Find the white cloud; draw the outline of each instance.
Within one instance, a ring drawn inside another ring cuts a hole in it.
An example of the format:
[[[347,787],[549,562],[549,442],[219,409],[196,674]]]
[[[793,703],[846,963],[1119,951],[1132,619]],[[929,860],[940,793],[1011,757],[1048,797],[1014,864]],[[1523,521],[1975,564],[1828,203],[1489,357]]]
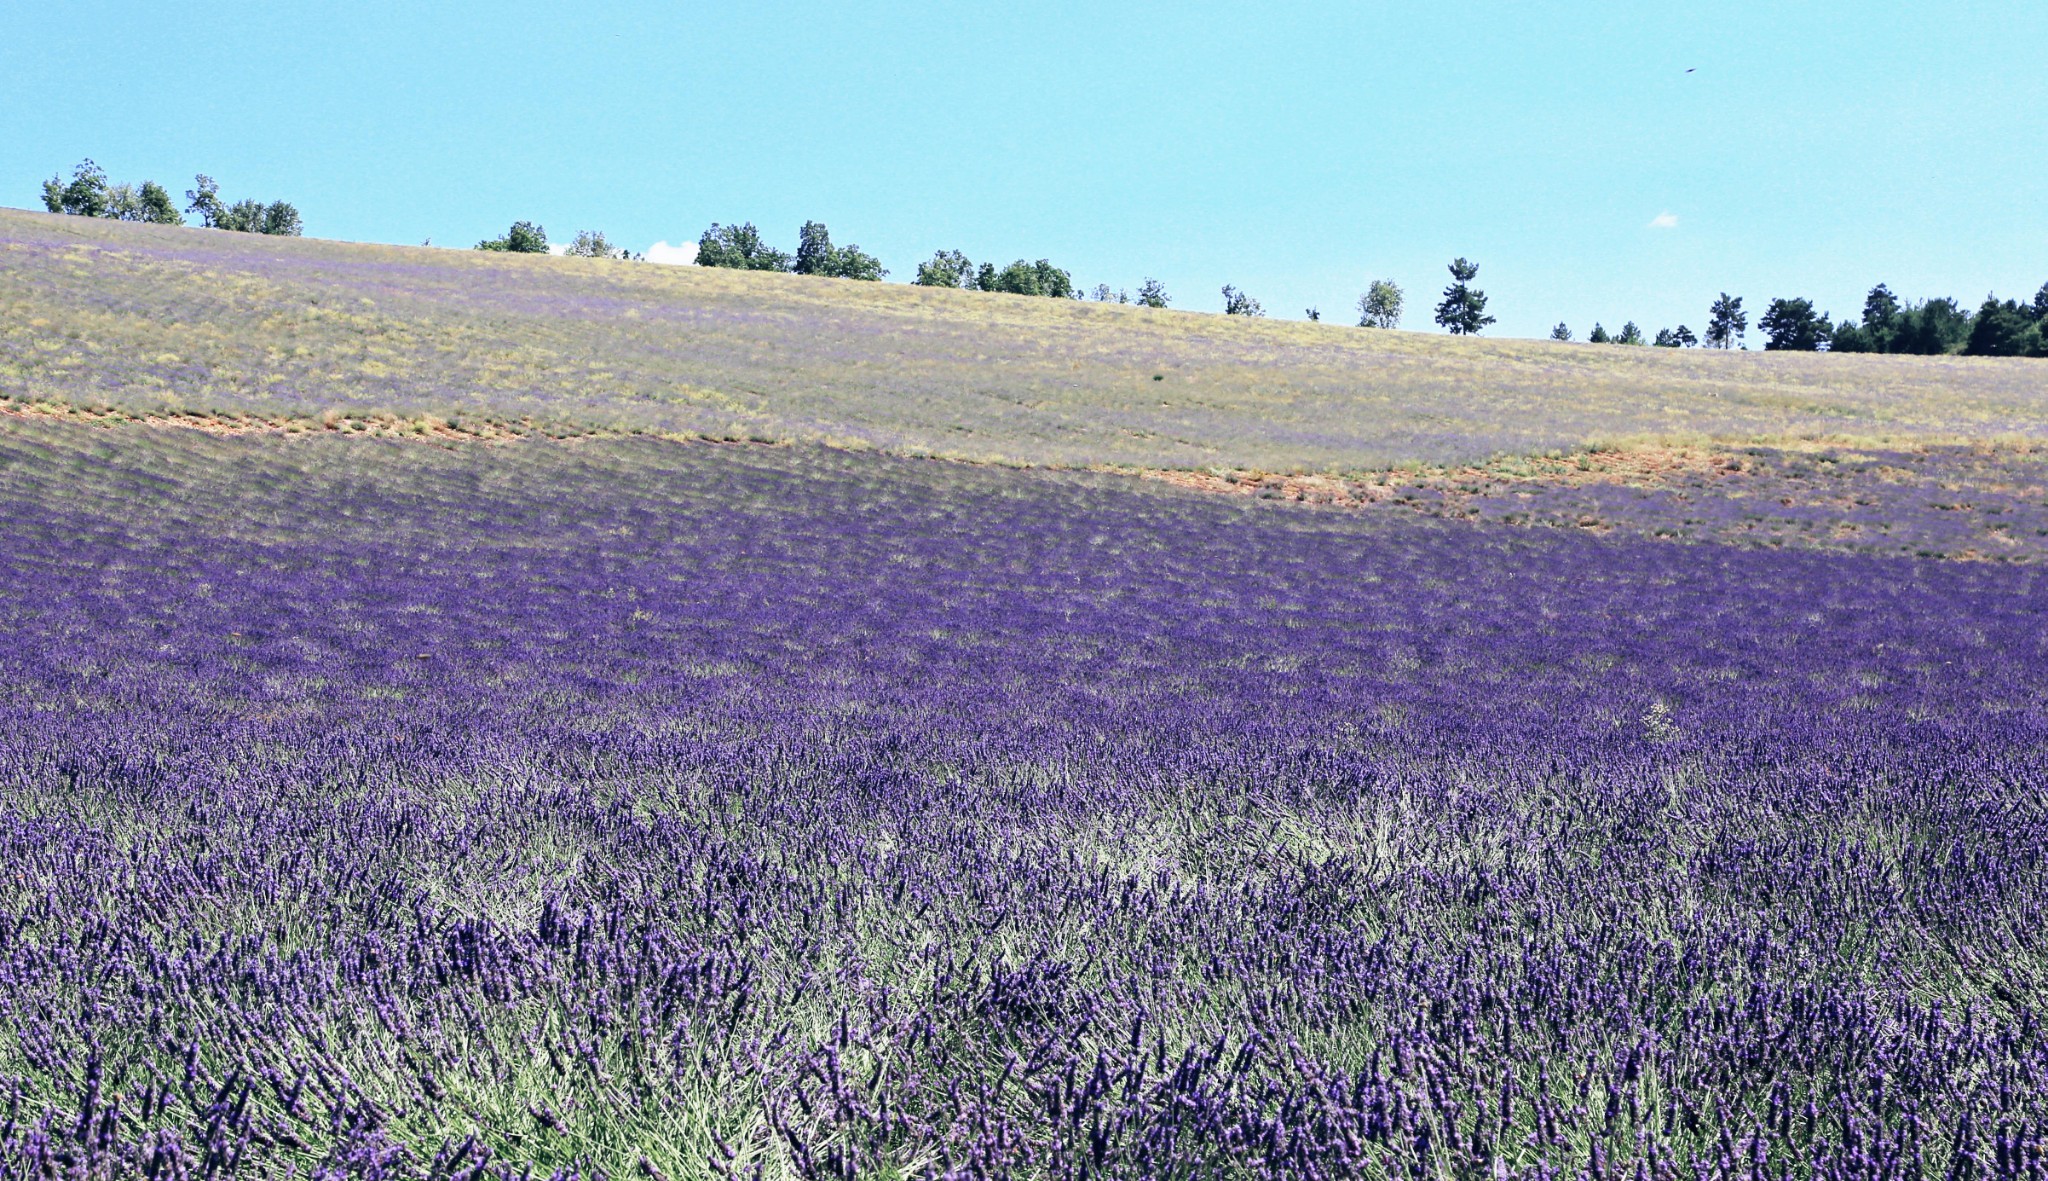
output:
[[[1679,222],[1677,215],[1667,212],[1662,212],[1649,223],[1649,228],[1675,228]]]
[[[694,263],[697,251],[697,243],[687,241],[679,245],[672,246],[665,241],[660,241],[647,249],[644,256],[646,260],[653,263],[669,265],[690,265]]]

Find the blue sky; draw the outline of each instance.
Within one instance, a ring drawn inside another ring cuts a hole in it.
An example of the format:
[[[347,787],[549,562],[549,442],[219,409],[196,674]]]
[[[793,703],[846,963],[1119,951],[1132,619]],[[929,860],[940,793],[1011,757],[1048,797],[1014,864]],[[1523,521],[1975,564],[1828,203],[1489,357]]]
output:
[[[109,0],[93,5],[9,5],[0,47],[0,204],[36,207],[40,180],[91,155],[117,180],[159,179],[180,194],[199,170],[217,177],[226,196],[292,199],[317,237],[465,246],[525,217],[561,240],[589,227],[634,247],[693,239],[711,221],[751,220],[787,249],[808,217],[881,256],[899,282],[938,247],[992,260],[1050,257],[1087,285],[1162,279],[1180,307],[1217,311],[1224,282],[1249,290],[1276,316],[1344,318],[1370,278],[1390,276],[1409,291],[1408,327],[1423,328],[1453,255],[1475,259],[1503,335],[1542,335],[1553,322],[1700,326],[1713,294],[1809,296],[1839,316],[1881,279],[1905,296],[2029,295],[2048,278],[2048,20],[2038,3],[1724,3],[992,4],[146,4]]]

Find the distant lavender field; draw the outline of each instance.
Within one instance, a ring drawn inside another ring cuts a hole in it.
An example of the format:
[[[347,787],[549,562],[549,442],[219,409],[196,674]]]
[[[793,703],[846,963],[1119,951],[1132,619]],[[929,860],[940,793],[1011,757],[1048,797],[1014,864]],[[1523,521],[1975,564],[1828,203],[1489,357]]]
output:
[[[137,409],[390,412],[457,418],[530,416],[602,426],[726,437],[835,442],[909,453],[1040,464],[1348,471],[1411,461],[1458,462],[1622,439],[1832,436],[1902,442],[2048,436],[2048,364],[2029,360],[1716,353],[1435,336],[790,276],[271,238],[0,210],[0,397],[98,403]],[[1182,292],[1184,307],[1209,308],[1213,296]]]
[[[1743,547],[1204,496],[1161,485],[793,449],[627,441],[495,446],[248,437],[0,420],[0,1175],[11,1177],[1644,1177],[2034,1177],[2048,1145],[2048,1036],[2042,1025],[2048,892],[2048,599],[2035,566]],[[109,262],[91,254],[44,301],[84,298]],[[123,261],[181,291],[185,262]],[[542,270],[473,270],[532,293]],[[9,214],[10,252],[48,225]]]

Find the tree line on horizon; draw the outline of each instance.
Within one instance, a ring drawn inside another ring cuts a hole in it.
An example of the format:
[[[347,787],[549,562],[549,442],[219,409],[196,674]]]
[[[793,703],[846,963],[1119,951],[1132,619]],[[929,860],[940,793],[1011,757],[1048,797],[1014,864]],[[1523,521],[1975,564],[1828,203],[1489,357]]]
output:
[[[1974,314],[1947,296],[1906,303],[1880,282],[1865,297],[1861,319],[1835,321],[1806,298],[1775,298],[1756,321],[1766,351],[2048,357],[2048,282],[2027,302],[1988,295]],[[1632,320],[1612,334],[1596,321],[1587,343],[1741,349],[1750,323],[1741,298],[1724,292],[1711,304],[1703,341],[1685,325],[1661,330],[1649,341]],[[1574,338],[1566,323],[1553,328],[1550,339],[1569,342]]]
[[[530,221],[515,221],[504,235],[478,242],[474,248],[479,251],[544,254],[553,253],[544,228]],[[639,261],[643,256],[612,244],[602,231],[580,231],[571,244],[561,252],[570,257],[594,258]]]
[[[1043,258],[1033,262],[1021,258],[1001,267],[986,261],[977,264],[962,251],[941,249],[919,264],[911,285],[1128,304],[1157,309],[1167,308],[1173,301],[1162,282],[1147,276],[1135,296],[1099,283],[1085,296],[1068,271]],[[699,239],[696,265],[793,273],[876,281],[890,272],[856,246],[834,247],[824,223],[806,221],[794,256],[766,244],[754,223],[712,224]],[[1461,257],[1448,264],[1453,280],[1435,310],[1435,322],[1453,334],[1477,334],[1497,320],[1486,313],[1487,295],[1471,284],[1479,267]],[[1376,279],[1358,299],[1359,327],[1398,328],[1406,295],[1392,279]],[[1264,317],[1264,307],[1254,296],[1228,283],[1221,290],[1225,315]],[[1320,320],[1320,312],[1313,307],[1306,312],[1310,320]]]
[[[75,167],[70,182],[56,175],[42,183],[42,198],[46,209],[53,213],[165,225],[185,225],[185,219],[166,188],[148,179],[138,185],[111,182],[104,171],[89,157]],[[206,173],[195,176],[195,188],[187,191],[185,213],[196,214],[204,228],[299,237],[303,231],[301,215],[293,204],[280,200],[267,203],[246,199],[229,204],[220,197],[218,184]]]
[[[2027,302],[1988,295],[1974,314],[1950,297],[1903,302],[1882,282],[1865,297],[1861,318],[1836,321],[1804,297],[1774,298],[1756,321],[1767,351],[2048,357],[2048,282]],[[51,213],[180,226],[189,212],[206,228],[291,236],[303,234],[301,215],[289,201],[223,200],[213,178],[199,173],[182,214],[167,189],[153,181],[114,184],[92,159],[77,164],[69,181],[55,175],[41,184],[44,206]],[[835,245],[824,222],[805,221],[794,253],[769,246],[754,223],[711,224],[698,239],[697,265],[880,282],[890,271],[856,244]],[[1100,283],[1085,295],[1067,270],[1046,259],[977,264],[959,250],[939,250],[917,267],[912,285],[1168,308],[1173,300],[1159,280],[1147,276],[1136,295]],[[1586,343],[1677,348],[1742,349],[1750,320],[1741,298],[1722,292],[1711,304],[1703,335],[1682,324],[1649,337],[1631,320],[1613,333],[1596,321]],[[1486,312],[1487,294],[1473,285],[1479,266],[1460,256],[1447,266],[1453,279],[1434,309],[1434,322],[1452,335],[1477,335],[1497,320]],[[1375,279],[1357,300],[1358,327],[1392,329],[1401,325],[1406,293],[1391,279]],[[504,235],[476,243],[480,251],[550,254],[545,230],[535,222],[515,221]],[[581,231],[563,253],[576,257],[638,260],[644,256],[612,244],[601,231]],[[1224,315],[1264,317],[1261,301],[1228,283],[1221,288]],[[1561,321],[1549,334],[1555,342],[1576,340],[1569,326]],[[1318,307],[1304,311],[1310,321],[1322,320]]]

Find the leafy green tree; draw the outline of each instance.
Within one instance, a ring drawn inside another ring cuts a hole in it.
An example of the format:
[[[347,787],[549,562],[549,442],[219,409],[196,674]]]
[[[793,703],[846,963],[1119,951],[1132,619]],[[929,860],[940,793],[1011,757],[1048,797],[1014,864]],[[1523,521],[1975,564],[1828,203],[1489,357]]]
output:
[[[148,223],[182,225],[183,221],[167,191],[153,181],[144,181],[139,187],[124,183],[114,184],[108,189],[107,206],[103,216],[119,220]]]
[[[861,281],[879,281],[889,273],[877,257],[866,253],[853,243],[839,250],[837,277]]]
[[[867,254],[853,244],[843,248],[833,246],[825,223],[807,221],[801,229],[799,245],[792,268],[799,274],[877,281],[888,272],[875,257]]]
[[[1448,264],[1454,283],[1444,290],[1444,297],[1435,310],[1435,323],[1455,335],[1476,334],[1495,322],[1495,318],[1484,314],[1488,299],[1484,292],[1470,286],[1478,271],[1478,266],[1461,257]]]
[[[585,230],[578,233],[572,243],[564,252],[567,256],[594,259],[621,259],[629,257],[629,252],[612,245],[602,232]]]
[[[1988,295],[1973,320],[1972,327],[1963,351],[1968,356],[2024,356],[2039,336],[2029,337],[2034,327],[2028,308],[2012,300],[2000,301]]]
[[[956,288],[974,286],[975,267],[963,252],[940,250],[929,260],[919,263],[913,285]]]
[[[275,201],[264,207],[260,227],[257,232],[278,236],[301,236],[303,228],[301,216],[293,204],[282,201]]]
[[[2048,321],[2048,283],[2044,283],[2041,289],[2037,292],[2028,306],[2031,318],[2037,323]]]
[[[1574,338],[1571,330],[1565,322],[1559,322],[1550,332],[1550,339],[1559,342],[1571,342]]]
[[[1673,338],[1678,346],[1686,348],[1695,347],[1698,343],[1698,339],[1688,326],[1680,324],[1673,333]]]
[[[1136,301],[1139,305],[1150,308],[1161,309],[1168,307],[1170,303],[1170,297],[1160,281],[1147,277],[1140,288]],[[2044,292],[2048,292],[2048,288],[2044,288]]]
[[[1832,338],[1833,326],[1826,313],[1816,313],[1812,301],[1802,298],[1778,298],[1772,300],[1758,322],[1758,328],[1766,334],[1765,350],[1770,351],[1818,351]]]
[[[830,275],[834,272],[836,251],[831,241],[828,229],[824,223],[807,220],[800,229],[799,242],[792,265],[794,273],[810,275]]]
[[[183,217],[176,208],[172,197],[164,187],[152,181],[145,180],[141,186],[138,194],[139,220],[152,224],[183,225]]]
[[[303,229],[302,219],[296,207],[282,200],[269,203],[246,199],[229,206],[221,200],[217,183],[209,176],[201,174],[195,177],[195,188],[187,191],[188,211],[198,214],[202,225],[208,228],[285,236],[300,236]],[[162,202],[168,207],[170,197],[165,192]]]
[[[696,262],[701,266],[764,271],[789,271],[793,262],[790,255],[766,245],[753,223],[722,226],[714,222],[700,237]]]
[[[1588,337],[1588,343],[1604,344],[1612,342],[1612,337],[1597,320],[1595,325]]]
[[[1846,318],[1835,325],[1829,344],[1829,351],[1835,353],[1868,353],[1874,351],[1871,334],[1855,321]]]
[[[1724,292],[1712,303],[1705,338],[1706,348],[1731,349],[1739,347],[1748,325],[1748,317],[1742,306],[1743,300]]]
[[[1942,297],[1928,300],[1905,309],[1897,315],[1884,352],[1937,356],[1962,349],[1971,333],[1971,318],[1954,299]]]
[[[1404,291],[1390,279],[1375,279],[1369,285],[1368,290],[1359,297],[1360,327],[1391,329],[1397,328],[1402,318],[1404,307]]]
[[[498,238],[479,242],[475,248],[481,251],[548,254],[548,241],[543,227],[531,222],[517,220],[504,235]]]
[[[228,209],[221,228],[237,232],[260,233],[265,222],[266,208],[262,202],[251,199],[244,199],[236,203]]]
[[[42,196],[47,211],[77,216],[98,217],[109,216],[112,193],[107,177],[95,162],[88,158],[75,167],[72,179],[67,183],[54,176],[42,184]]]
[[[1632,321],[1627,321],[1619,335],[1614,338],[1614,343],[1621,345],[1641,346],[1645,343],[1645,339],[1639,327]]]
[[[1055,266],[1043,258],[1033,263],[1020,259],[999,270],[987,262],[980,265],[973,286],[981,291],[1060,298],[1070,298],[1076,295],[1070,273]]]
[[[1225,285],[1222,289],[1225,315],[1231,315],[1253,317],[1264,317],[1263,307],[1256,299],[1230,285]]]
[[[186,191],[186,196],[189,202],[186,212],[198,214],[202,226],[209,228],[220,228],[228,210],[220,198],[218,184],[209,175],[200,174],[195,177],[195,188]]]

